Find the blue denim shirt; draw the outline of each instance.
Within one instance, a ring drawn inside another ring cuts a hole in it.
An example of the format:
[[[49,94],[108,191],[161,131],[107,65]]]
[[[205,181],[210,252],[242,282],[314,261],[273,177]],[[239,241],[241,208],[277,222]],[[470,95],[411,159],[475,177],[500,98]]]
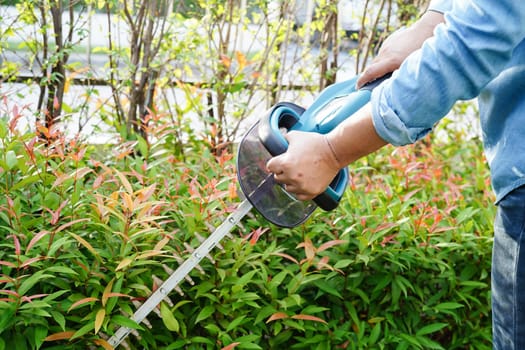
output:
[[[421,49],[409,56],[391,79],[375,89],[372,95],[372,111],[375,128],[381,137],[394,145],[402,145],[412,143],[426,135],[441,118],[446,115],[456,101],[479,97],[481,127],[486,156],[490,167],[492,183],[498,201],[515,188],[525,184],[525,2],[521,0],[438,0],[431,3],[431,9],[445,13],[446,24],[437,25],[433,37],[425,42]]]

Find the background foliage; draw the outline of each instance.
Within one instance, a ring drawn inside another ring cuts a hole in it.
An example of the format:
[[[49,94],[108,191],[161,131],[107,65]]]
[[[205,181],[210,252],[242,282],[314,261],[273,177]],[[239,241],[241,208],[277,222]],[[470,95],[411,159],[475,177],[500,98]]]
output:
[[[2,25],[1,54],[8,59],[8,52],[23,53],[30,71],[23,73],[20,61],[2,60],[3,86],[13,86],[13,90],[2,89],[0,108],[0,299],[0,349],[68,349],[111,348],[106,341],[122,324],[136,329],[123,347],[131,349],[458,349],[490,349],[490,256],[493,209],[489,181],[479,139],[462,133],[449,120],[438,126],[436,137],[405,148],[388,148],[351,166],[351,184],[338,210],[328,213],[318,210],[306,224],[291,230],[270,226],[252,212],[222,245],[140,326],[130,321],[128,317],[238,203],[235,169],[235,138],[243,121],[260,108],[286,97],[312,95],[335,78],[338,48],[356,57],[356,71],[373,52],[374,46],[391,28],[364,7],[363,31],[356,33],[356,47],[344,48],[345,33],[337,28],[334,3],[319,1],[313,19],[298,28],[284,2],[277,13],[267,2],[254,2],[244,7],[233,1],[183,2],[136,2],[115,1],[18,1],[19,19]],[[90,49],[108,57],[102,72],[70,60],[85,42],[81,26],[65,26],[60,37],[57,13],[79,25],[81,12],[107,15],[107,22],[119,21],[131,28],[126,46],[110,35],[107,46]],[[74,121],[82,129],[91,118],[100,118],[114,132],[116,142],[98,145],[86,142],[85,135],[70,135],[65,128]],[[398,24],[413,20],[424,3],[383,1],[376,4],[388,10],[397,5]],[[37,87],[37,105],[12,103],[17,94],[14,82]],[[263,39],[257,49],[239,50],[241,27]],[[61,100],[59,91],[70,95],[76,83],[86,87],[74,105]],[[33,24],[36,36],[13,42],[18,29]],[[283,55],[295,42],[303,48],[295,55]],[[457,106],[457,114],[469,114],[469,103]],[[102,84],[110,90],[109,98],[101,99]],[[303,68],[304,62],[313,62],[311,71]],[[189,122],[197,120],[204,126],[198,129]],[[317,38],[315,33],[332,33]]]
[[[173,294],[145,324],[137,326],[136,340],[128,342],[128,348],[242,348],[251,349],[288,347],[305,349],[364,348],[490,349],[489,280],[492,207],[487,176],[478,139],[461,143],[442,143],[432,140],[415,146],[397,149],[389,148],[352,166],[352,185],[338,209],[330,213],[317,211],[307,224],[294,229],[271,228],[253,213],[213,257],[192,274],[193,282],[181,285],[181,295]],[[117,149],[96,148],[54,135],[55,142],[51,146],[31,134],[19,134],[4,118],[0,128],[2,155],[0,226],[2,230],[1,251],[0,348],[85,348],[98,345],[109,348],[105,340],[120,325],[131,325],[127,317],[199,242],[199,237],[220,223],[236,204],[233,155],[225,151],[216,157],[200,142],[184,159],[166,151],[161,141],[137,155],[133,152],[140,144],[124,144]],[[40,133],[50,132],[41,126]]]

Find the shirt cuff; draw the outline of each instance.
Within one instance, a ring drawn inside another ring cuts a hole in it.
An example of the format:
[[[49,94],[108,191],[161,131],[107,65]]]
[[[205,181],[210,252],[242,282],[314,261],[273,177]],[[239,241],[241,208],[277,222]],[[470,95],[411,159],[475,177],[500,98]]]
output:
[[[452,10],[453,1],[451,0],[432,0],[429,5],[428,10],[443,13],[448,12]]]
[[[392,90],[385,87],[392,82],[387,81],[377,87],[373,90],[371,99],[372,111],[372,119],[374,127],[378,135],[385,141],[395,146],[402,146],[414,143],[429,133],[433,129],[430,127],[426,127],[422,125],[409,125],[399,116],[395,109],[390,107],[392,104],[388,91]]]

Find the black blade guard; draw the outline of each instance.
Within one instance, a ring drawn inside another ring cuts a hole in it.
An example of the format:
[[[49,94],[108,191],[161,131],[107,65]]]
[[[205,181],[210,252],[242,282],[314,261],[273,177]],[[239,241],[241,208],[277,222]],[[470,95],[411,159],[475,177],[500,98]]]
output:
[[[239,184],[242,192],[260,214],[267,220],[276,225],[283,227],[294,227],[304,222],[311,214],[316,209],[317,205],[312,201],[302,201],[298,200],[291,194],[285,191],[282,185],[275,182],[273,175],[266,170],[266,164],[272,157],[261,141],[259,135],[259,122],[257,122],[248,132],[243,138],[238,148],[237,157],[237,172]]]

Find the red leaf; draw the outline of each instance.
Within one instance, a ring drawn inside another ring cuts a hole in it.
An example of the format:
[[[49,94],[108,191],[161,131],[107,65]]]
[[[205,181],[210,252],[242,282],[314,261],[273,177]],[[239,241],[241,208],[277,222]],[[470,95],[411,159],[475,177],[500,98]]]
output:
[[[259,227],[259,228],[255,230],[250,233],[249,238],[251,235],[250,241],[249,241],[251,245],[255,245],[262,234],[269,230],[269,228],[265,228]]]
[[[105,340],[101,339],[97,339],[93,341],[96,345],[98,345],[102,347],[106,350],[114,350],[113,346],[112,346]]]
[[[240,345],[240,342],[237,342],[230,344],[227,346],[222,348],[221,350],[230,350],[234,349],[237,345]]]
[[[221,54],[220,59],[222,63],[226,68],[230,68],[232,61],[229,57],[223,54]]]
[[[8,238],[11,237],[12,237],[14,241],[15,253],[18,257],[21,253],[21,250],[20,243],[18,239],[19,238],[15,236],[17,235],[9,235]]]
[[[328,323],[324,320],[320,318],[315,316],[302,314],[298,314],[291,317],[293,319],[305,320],[319,322],[326,324]]]
[[[2,298],[0,298],[0,301],[6,302],[10,302],[17,303],[18,301],[18,299]]]
[[[0,261],[0,265],[8,266],[9,267],[16,268],[16,265],[14,263],[6,261]]]
[[[47,208],[45,208],[52,216],[52,218],[50,222],[51,225],[55,225],[59,220],[61,213],[62,209],[67,205],[68,201],[69,200],[66,200],[62,202],[55,212]]]
[[[317,250],[317,252],[321,252],[334,246],[348,243],[348,241],[344,240],[332,240],[321,245]]]
[[[307,260],[312,260],[315,256],[316,250],[312,242],[309,238],[306,238],[304,242],[299,244],[297,247],[300,248],[300,247],[304,247]]]
[[[59,232],[77,223],[88,221],[90,220],[86,218],[82,219],[79,219],[71,221],[60,226],[56,231],[57,232]]]
[[[16,103],[13,107],[12,111],[12,115],[11,120],[9,124],[9,127],[10,131],[14,132],[18,121],[22,116],[18,109],[18,105],[17,107]]]
[[[267,323],[281,319],[284,319],[289,317],[286,313],[282,312],[277,312],[270,316],[270,318],[265,322]]]
[[[0,283],[15,283],[15,279],[9,277],[4,275],[3,278],[0,278]]]
[[[388,244],[398,244],[398,243],[395,239],[395,238],[397,235],[398,234],[393,234],[391,235],[385,236],[380,244],[383,247],[387,246],[385,245]]]
[[[53,101],[53,108],[56,112],[59,109],[60,105],[59,101],[56,95],[55,94]]]
[[[19,297],[19,294],[17,292],[10,290],[0,290],[0,294],[5,294],[12,295],[14,296]]]
[[[412,191],[408,193],[403,196],[403,201],[406,201],[412,197],[412,196],[421,191],[421,189],[419,188],[417,189]]]
[[[281,253],[272,253],[272,255],[280,256],[293,262],[297,264],[299,264],[299,263],[296,259],[291,256],[287,254]]]
[[[44,341],[49,341],[62,340],[69,339],[76,333],[73,331],[68,331],[64,332],[61,332],[50,335],[45,338]]]
[[[71,306],[68,310],[68,312],[77,307],[81,305],[95,301],[98,301],[98,298],[91,297],[87,297],[80,300],[79,300],[71,305]]]
[[[46,235],[49,234],[49,231],[44,230],[34,236],[29,243],[26,249],[26,255],[32,247],[42,238]]]
[[[47,258],[43,256],[39,256],[39,257],[30,258],[20,265],[20,268],[23,268],[30,265],[35,262],[38,261],[46,259]]]
[[[395,223],[390,223],[386,222],[388,223],[383,223],[379,225],[374,229],[374,233],[380,232],[380,231],[384,230],[388,230],[393,227],[397,226],[397,224]]]
[[[35,294],[37,295],[27,296],[22,296],[21,300],[28,302],[32,302],[33,299],[36,299],[48,296],[50,294]]]
[[[329,262],[329,256],[325,256],[321,258],[317,264],[317,269],[320,270],[324,268],[329,268],[327,269],[333,270],[333,267],[327,263]]]

